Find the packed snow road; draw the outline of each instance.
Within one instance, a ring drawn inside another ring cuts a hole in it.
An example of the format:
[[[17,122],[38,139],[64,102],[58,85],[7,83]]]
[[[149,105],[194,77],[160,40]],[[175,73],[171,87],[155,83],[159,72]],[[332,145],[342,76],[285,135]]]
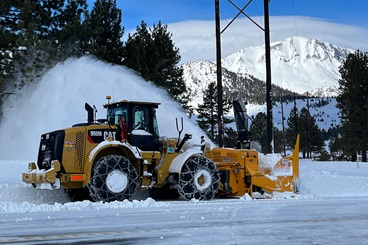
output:
[[[0,177],[0,244],[210,244],[368,244],[368,165],[361,163],[358,169],[355,163],[314,162],[302,160],[300,172],[301,194],[293,199],[286,194],[279,194],[268,200],[252,200],[246,196],[236,199],[217,199],[209,202],[189,201],[156,201],[150,198],[144,198],[140,200],[108,203],[93,203],[89,201],[70,203],[62,191],[47,191],[35,190],[21,182],[20,173],[27,168],[27,162],[0,161],[1,172]]]
[[[67,243],[99,244],[103,243],[116,244],[263,244],[366,244],[368,237],[367,227],[368,215],[366,211],[362,213],[368,206],[368,198],[334,199],[321,200],[263,200],[259,201],[229,200],[217,200],[210,202],[187,202],[181,201],[160,203],[149,199],[134,207],[112,207],[108,209],[99,209],[89,208],[78,210],[66,210],[55,212],[46,211],[42,212],[15,214],[3,214],[0,221],[0,243],[58,244]]]

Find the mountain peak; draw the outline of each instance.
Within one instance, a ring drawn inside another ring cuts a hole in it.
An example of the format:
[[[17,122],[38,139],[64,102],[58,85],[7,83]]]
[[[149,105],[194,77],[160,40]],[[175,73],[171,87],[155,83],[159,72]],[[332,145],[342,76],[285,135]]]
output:
[[[324,87],[332,87],[337,86],[338,80],[340,79],[339,68],[346,56],[354,50],[342,48],[320,40],[301,37],[291,37],[280,41],[271,43],[271,65],[272,83],[284,88],[300,93],[302,93]],[[222,63],[223,67],[237,74],[249,74],[261,80],[265,80],[266,73],[265,68],[265,56],[264,45],[260,46],[244,48],[238,52],[224,58]]]
[[[271,44],[271,52],[273,52],[277,55],[281,55],[277,52],[280,51],[284,58],[284,61],[297,61],[304,62],[307,60],[311,60],[322,61],[329,60],[331,61],[336,60],[340,62],[344,59],[349,52],[348,50],[331,44],[332,43],[322,41],[315,39],[311,39],[303,37],[291,37],[281,41]]]

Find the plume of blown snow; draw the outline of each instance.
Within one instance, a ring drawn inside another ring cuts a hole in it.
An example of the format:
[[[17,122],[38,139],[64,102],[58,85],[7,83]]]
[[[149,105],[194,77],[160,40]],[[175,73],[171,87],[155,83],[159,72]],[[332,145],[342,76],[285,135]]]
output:
[[[193,143],[199,143],[201,135],[205,135],[203,131],[191,122],[178,103],[172,100],[166,91],[143,79],[133,71],[125,67],[108,64],[89,57],[83,57],[76,59],[69,59],[62,63],[59,63],[45,74],[38,83],[25,86],[18,94],[6,102],[3,106],[4,117],[0,126],[0,159],[7,160],[36,160],[39,145],[40,135],[51,131],[70,127],[74,124],[87,121],[87,114],[84,108],[85,102],[96,106],[98,111],[97,118],[105,118],[106,115],[102,105],[106,103],[105,95],[111,95],[113,101],[126,100],[158,102],[162,103],[157,112],[161,136],[178,137],[175,118],[184,118],[184,127],[183,134],[188,133],[193,134]]]

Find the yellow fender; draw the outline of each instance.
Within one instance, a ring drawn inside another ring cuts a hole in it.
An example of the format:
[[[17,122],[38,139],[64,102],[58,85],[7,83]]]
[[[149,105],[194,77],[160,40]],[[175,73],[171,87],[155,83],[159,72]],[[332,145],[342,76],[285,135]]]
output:
[[[170,165],[169,170],[170,173],[180,173],[184,164],[188,159],[194,155],[202,155],[202,151],[198,149],[192,148],[190,148],[188,149],[182,153],[181,153],[174,159]]]
[[[91,177],[91,175],[93,164],[100,152],[104,151],[105,149],[110,150],[114,147],[120,148],[121,149],[125,152],[126,152],[128,157],[138,159],[142,159],[141,153],[140,152],[138,148],[134,147],[132,147],[129,143],[117,141],[104,141],[100,143],[89,153],[88,157],[85,162],[84,167],[84,171],[83,171],[86,175],[86,177],[83,182],[84,185],[88,184]]]

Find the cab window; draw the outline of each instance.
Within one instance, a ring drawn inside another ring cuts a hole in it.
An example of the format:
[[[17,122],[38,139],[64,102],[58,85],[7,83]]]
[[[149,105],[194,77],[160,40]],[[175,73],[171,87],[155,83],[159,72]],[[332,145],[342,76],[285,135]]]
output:
[[[133,120],[133,130],[143,130],[147,132],[152,133],[149,126],[150,125],[149,114],[148,108],[140,106],[134,106],[132,112]]]
[[[109,124],[113,124],[118,125],[118,122],[120,118],[125,117],[126,119],[126,121],[128,121],[128,117],[127,108],[112,108],[114,109],[109,109],[107,112],[107,119]]]

